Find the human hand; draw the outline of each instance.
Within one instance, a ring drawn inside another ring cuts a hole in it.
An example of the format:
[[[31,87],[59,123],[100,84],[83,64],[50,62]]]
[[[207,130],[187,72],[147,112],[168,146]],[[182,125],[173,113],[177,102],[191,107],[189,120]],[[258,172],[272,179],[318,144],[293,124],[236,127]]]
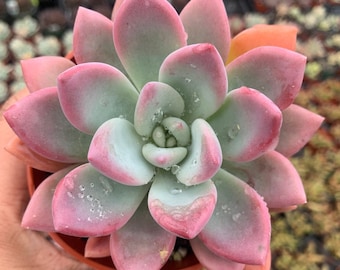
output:
[[[7,152],[4,147],[14,134],[3,117],[2,112],[17,100],[27,94],[27,91],[22,91],[9,99],[0,109],[0,207],[0,261],[1,269],[52,270],[82,270],[93,269],[88,266],[82,264],[63,252],[52,243],[46,239],[46,234],[38,232],[27,230],[21,227],[21,219],[29,199],[25,171],[25,165],[19,160]]]

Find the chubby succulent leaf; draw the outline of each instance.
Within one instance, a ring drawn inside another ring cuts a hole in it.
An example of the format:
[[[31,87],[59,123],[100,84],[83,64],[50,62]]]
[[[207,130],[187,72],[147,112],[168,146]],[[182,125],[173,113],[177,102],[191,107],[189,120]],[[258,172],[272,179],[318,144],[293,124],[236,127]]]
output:
[[[190,144],[191,137],[190,130],[189,126],[186,123],[186,122],[179,118],[171,117],[167,117],[162,121],[162,125],[164,128],[166,130],[175,138],[178,146],[186,146]]]
[[[112,28],[113,30],[113,22],[100,13],[87,9],[83,7],[79,7],[74,25],[73,40],[73,52],[77,64],[88,62],[102,62],[114,66],[124,73],[125,71],[118,57],[114,46]]]
[[[111,18],[114,22],[114,19],[120,7],[125,0],[115,0],[113,9],[112,10]]]
[[[224,159],[239,162],[246,162],[255,159],[267,151],[274,149],[277,144],[282,121],[282,114],[278,107],[268,98],[263,94],[253,89],[245,87],[240,88],[232,91],[228,94],[224,104],[208,121],[216,133],[221,146]]]
[[[283,116],[283,122],[281,130],[278,144],[276,150],[286,156],[289,157],[298,152],[311,138],[320,126],[324,120],[323,117],[297,105],[293,104],[282,112]]]
[[[167,148],[163,147],[158,147],[152,143],[148,143],[143,146],[142,151],[144,158],[152,164],[157,167],[166,169],[175,166],[183,160],[187,154],[187,148],[183,147],[171,147]]]
[[[221,57],[215,47],[210,44],[205,43],[203,44],[197,44],[186,46],[170,54],[163,62],[159,72],[159,80],[171,86],[179,92],[183,98],[185,103],[185,109],[183,118],[189,125],[195,118],[206,118],[213,114],[222,104],[227,92],[227,79],[224,64]]]
[[[64,57],[56,56],[42,56],[21,61],[21,65],[24,79],[27,87],[30,92],[33,92],[44,88],[56,86],[57,84],[57,76],[62,72],[75,65],[72,61]]]
[[[231,39],[228,19],[225,7],[223,1],[219,0],[191,0],[183,9],[180,15],[182,21],[185,29],[188,34],[187,44],[206,43],[211,43],[217,48],[224,62],[226,62],[228,54]]]
[[[97,131],[94,136],[89,150],[88,157],[91,164],[102,173],[120,183],[127,185],[143,185],[147,183],[152,179],[154,172],[153,166],[145,160],[142,154],[142,148],[144,144],[143,139],[136,133],[132,124],[125,119],[117,118],[113,118],[113,119],[106,121]]]
[[[156,174],[148,195],[148,203],[151,214],[158,224],[166,230],[171,232],[181,237],[190,239],[195,237],[203,228],[210,218],[215,206],[216,200],[216,189],[212,181],[209,180],[201,184],[189,187],[178,182],[175,175],[171,172],[163,171],[159,170]]]
[[[170,86],[166,84],[158,82],[148,82],[142,89],[139,96],[135,110],[134,123],[135,128],[138,134],[147,138],[150,137],[155,127],[161,123],[166,116],[180,117],[184,110],[184,102],[180,94],[174,89]]]
[[[85,246],[84,255],[85,257],[96,258],[106,257],[110,256],[110,235],[106,236],[96,237],[90,237],[88,238]]]
[[[69,166],[69,167],[62,169],[46,178],[37,188],[34,192],[31,198],[23,216],[21,224],[24,228],[41,231],[51,232],[55,231],[53,220],[52,211],[52,199],[57,185],[66,174],[75,168],[75,166]]]
[[[204,267],[208,269],[221,270],[244,270],[245,265],[240,263],[235,262],[221,257],[217,255],[207,248],[204,244],[198,237],[195,238],[190,240],[190,244],[197,258]]]
[[[285,48],[290,50],[295,51],[296,45],[296,39],[298,30],[297,27],[290,25],[264,25],[260,24],[252,27],[241,32],[233,38],[231,42],[230,51],[228,57],[228,63],[248,51],[254,48],[262,46],[275,46]]]
[[[157,80],[160,65],[168,54],[185,45],[186,45],[186,34],[180,19],[175,10],[167,1],[151,0],[125,0],[119,9],[114,20],[113,32],[115,46],[120,59],[137,88],[141,89],[145,83]]]
[[[59,232],[69,235],[82,237],[101,236],[109,235],[113,231],[118,229],[125,225],[134,213],[148,191],[149,186],[147,185],[137,187],[133,187],[120,184],[106,177],[93,168],[91,164],[87,163],[78,167],[67,174],[57,186],[55,192],[52,203],[53,218],[55,229]]]
[[[252,161],[243,163],[234,163],[225,161],[222,167],[226,169],[229,172],[241,179],[254,188],[264,199],[267,204],[268,208],[286,208],[290,206],[302,204],[306,202],[306,197],[301,179],[298,173],[290,161],[286,157],[275,151],[271,151]]]
[[[259,90],[272,100],[282,110],[288,107],[293,101],[297,95],[301,87],[304,75],[306,61],[306,57],[297,53],[283,48],[271,46],[262,46],[253,49],[245,53],[228,64],[226,68],[229,80],[229,89],[236,89],[242,86],[245,86]]]
[[[118,117],[122,117],[133,123],[135,106],[138,98],[138,93],[134,87],[126,77],[117,69],[109,65],[101,63],[87,63],[80,64],[62,73],[58,78],[58,90],[60,102],[64,113],[68,120],[78,129],[85,133],[93,135],[100,125],[111,118]]]
[[[87,153],[92,137],[79,131],[68,122],[63,113],[59,101],[56,87],[51,87],[40,90],[30,94],[19,101],[7,110],[4,115],[8,123],[18,136],[28,147],[42,156],[55,161],[67,163],[78,163],[87,161]]]
[[[222,163],[222,153],[220,145],[218,140],[214,131],[206,121],[202,119],[197,119],[191,124],[192,143],[190,147],[189,153],[183,162],[179,164],[180,166],[176,176],[179,181],[187,186],[196,185],[208,180],[217,172],[220,167]]]
[[[8,143],[5,148],[8,152],[15,156],[22,161],[28,166],[39,170],[53,173],[58,171],[71,165],[68,163],[59,162],[48,159],[38,154],[27,147],[27,145],[22,142],[18,136],[14,136]]]
[[[134,215],[125,226],[111,234],[111,253],[112,259],[117,269],[132,270],[139,269],[158,270],[164,265],[170,256],[174,247],[176,239],[176,236],[171,233],[166,231],[156,223],[150,214],[148,207],[147,200],[144,200]]]
[[[245,266],[243,270],[267,270],[271,269],[271,251],[272,250],[268,249],[268,253],[267,254],[265,263],[261,265],[249,265],[251,264],[245,265]]]
[[[270,233],[271,229],[269,212],[263,199],[258,195],[254,189],[236,177],[221,169],[213,178],[217,191],[217,203],[213,214],[209,221],[199,235],[199,237],[208,248],[216,254],[230,260],[241,263],[248,264],[263,264],[265,261],[270,242]]]

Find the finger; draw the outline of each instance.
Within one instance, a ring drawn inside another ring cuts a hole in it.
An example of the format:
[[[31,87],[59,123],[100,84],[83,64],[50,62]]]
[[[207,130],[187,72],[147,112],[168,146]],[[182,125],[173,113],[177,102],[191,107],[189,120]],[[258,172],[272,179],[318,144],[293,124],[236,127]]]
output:
[[[27,94],[27,91],[21,91],[10,98],[1,108],[0,125],[0,161],[1,159],[0,168],[0,188],[1,192],[0,201],[0,209],[11,221],[16,222],[20,219],[27,203],[28,197],[25,172],[25,165],[19,160],[7,152],[4,147],[7,143],[14,135],[14,133],[8,125],[2,114],[3,111],[19,99]]]

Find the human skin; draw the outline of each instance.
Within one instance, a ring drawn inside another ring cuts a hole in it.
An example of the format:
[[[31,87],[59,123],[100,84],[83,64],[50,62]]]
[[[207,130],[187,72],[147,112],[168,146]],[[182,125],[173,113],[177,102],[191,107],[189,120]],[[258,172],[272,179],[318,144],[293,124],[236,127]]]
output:
[[[50,241],[46,240],[46,234],[29,230],[22,228],[20,224],[23,213],[27,205],[29,198],[28,190],[26,184],[25,165],[19,160],[7,152],[4,147],[14,134],[3,117],[2,112],[17,100],[27,94],[26,91],[22,91],[10,98],[0,109],[0,267],[2,269],[51,270],[86,270],[91,268],[77,261],[58,248]]]

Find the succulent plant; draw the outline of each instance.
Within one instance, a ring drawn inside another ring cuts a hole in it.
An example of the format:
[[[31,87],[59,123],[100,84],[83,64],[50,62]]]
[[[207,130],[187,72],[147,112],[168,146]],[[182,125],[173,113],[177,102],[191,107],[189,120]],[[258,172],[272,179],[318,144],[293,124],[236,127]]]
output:
[[[179,15],[167,0],[126,0],[116,2],[111,20],[91,10],[80,8],[75,21],[73,47],[74,61],[55,56],[33,58],[22,62],[23,73],[30,94],[3,113],[5,118],[17,135],[9,145],[8,150],[25,160],[31,166],[54,173],[36,189],[24,215],[22,225],[27,228],[88,238],[86,252],[98,256],[110,254],[117,269],[139,269],[140,264],[149,269],[159,269],[169,259],[177,237],[189,239],[198,260],[209,269],[243,269],[245,265],[264,264],[270,253],[270,221],[269,210],[286,210],[307,202],[300,177],[288,158],[301,149],[321,125],[322,117],[292,103],[299,91],[303,79],[306,57],[293,51],[296,41],[296,28],[289,26],[256,26],[243,32],[231,39],[227,15],[222,0],[191,0]]]

